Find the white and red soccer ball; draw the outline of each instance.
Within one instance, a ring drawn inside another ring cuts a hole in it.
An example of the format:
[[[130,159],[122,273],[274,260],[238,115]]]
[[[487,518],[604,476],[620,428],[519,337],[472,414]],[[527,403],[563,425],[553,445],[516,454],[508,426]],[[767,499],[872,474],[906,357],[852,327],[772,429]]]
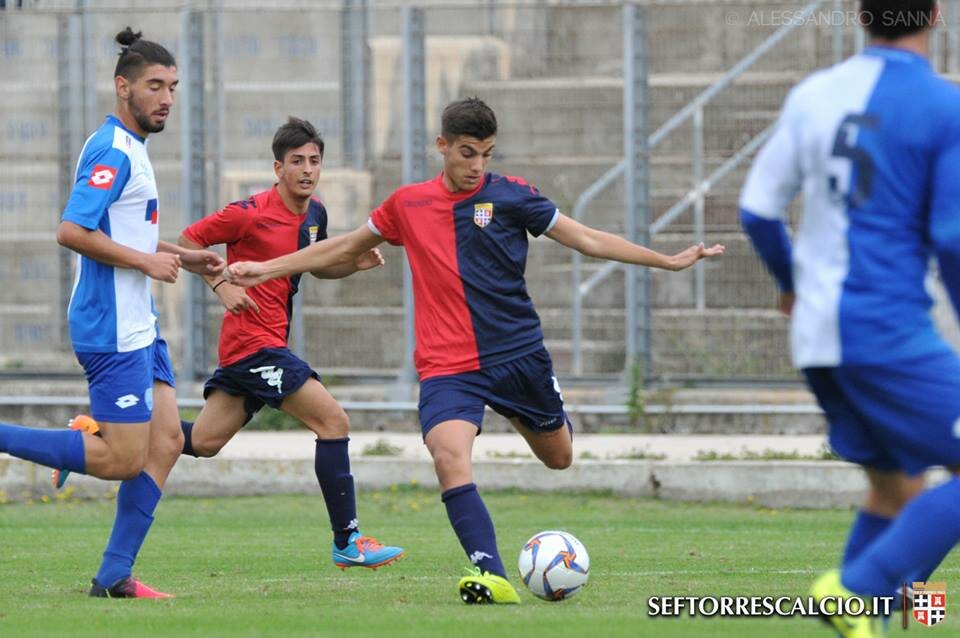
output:
[[[575,537],[567,532],[550,530],[538,533],[529,539],[524,545],[520,553],[518,564],[521,579],[531,592],[539,598],[550,601],[557,601],[569,598],[579,592],[588,580],[589,570],[589,556],[583,544]]]

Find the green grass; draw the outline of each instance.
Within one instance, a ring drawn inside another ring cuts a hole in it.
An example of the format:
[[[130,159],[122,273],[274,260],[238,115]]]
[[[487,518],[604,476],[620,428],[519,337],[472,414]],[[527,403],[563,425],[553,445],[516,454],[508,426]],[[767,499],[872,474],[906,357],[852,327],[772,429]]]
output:
[[[815,575],[835,562],[852,515],[849,511],[789,511],[742,506],[680,504],[594,494],[538,495],[519,493],[485,493],[508,568],[513,570],[520,545],[536,531],[559,527],[578,535],[591,553],[591,582],[580,595],[562,603],[544,603],[521,591],[524,604],[514,607],[467,607],[458,600],[454,584],[466,562],[435,491],[400,488],[362,495],[359,506],[364,531],[407,548],[408,558],[382,570],[338,572],[331,563],[325,510],[320,495],[216,499],[172,498],[162,503],[135,572],[148,583],[179,595],[172,601],[93,600],[84,595],[109,530],[114,508],[113,502],[62,502],[0,505],[0,636],[357,636],[549,636],[680,636],[779,637],[831,635],[811,619],[648,619],[646,600],[650,595],[802,595]],[[952,557],[937,576],[952,583],[960,563]],[[954,611],[936,633],[946,636],[960,627]]]

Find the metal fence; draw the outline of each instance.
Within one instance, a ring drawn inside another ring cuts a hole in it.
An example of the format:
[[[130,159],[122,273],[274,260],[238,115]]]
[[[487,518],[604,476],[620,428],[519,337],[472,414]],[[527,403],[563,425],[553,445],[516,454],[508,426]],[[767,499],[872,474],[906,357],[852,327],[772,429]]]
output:
[[[289,2],[265,9],[248,2],[37,2],[0,9],[0,271],[0,365],[34,369],[75,370],[63,321],[72,282],[70,257],[53,239],[81,143],[113,105],[114,34],[128,24],[177,52],[184,91],[165,132],[151,138],[150,150],[160,189],[162,238],[172,242],[190,220],[272,184],[270,139],[288,114],[309,118],[322,130],[327,143],[320,193],[329,210],[332,235],[359,226],[371,209],[402,182],[433,175],[441,165],[431,147],[444,103],[463,95],[479,95],[494,107],[501,123],[493,171],[523,176],[570,213],[576,209],[585,223],[648,241],[658,250],[677,251],[701,235],[728,245],[726,258],[680,274],[606,267],[545,239],[533,240],[526,277],[560,375],[630,377],[637,362],[649,379],[794,379],[786,354],[786,322],[772,309],[776,291],[736,226],[736,202],[747,164],[734,162],[774,120],[787,90],[800,78],[857,50],[864,43],[853,20],[854,1],[815,2],[655,1],[642,3],[554,1]],[[409,294],[400,250],[386,248],[387,267],[340,281],[306,281],[294,322],[293,345],[325,373],[397,377],[409,359]],[[214,367],[221,309],[211,294],[186,275],[177,285],[154,287],[162,326],[181,374],[202,376]],[[649,149],[650,136],[770,38],[783,31],[778,42]],[[944,71],[960,72],[956,2],[951,0],[934,49],[935,63]],[[686,197],[690,207],[668,223],[661,218]],[[580,197],[605,174],[593,197],[577,210]],[[727,172],[723,180],[710,180],[720,168]],[[590,289],[582,297],[574,280]]]

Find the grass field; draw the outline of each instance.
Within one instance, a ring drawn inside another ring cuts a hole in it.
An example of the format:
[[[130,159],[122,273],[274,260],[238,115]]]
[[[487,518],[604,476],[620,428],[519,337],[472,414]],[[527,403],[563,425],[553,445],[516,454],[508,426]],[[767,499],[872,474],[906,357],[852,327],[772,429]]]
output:
[[[353,570],[341,574],[329,561],[330,540],[322,498],[302,496],[216,499],[173,498],[161,503],[153,530],[141,554],[136,572],[145,582],[179,595],[174,601],[94,600],[84,595],[107,537],[114,510],[113,502],[70,502],[0,505],[0,636],[367,636],[588,636],[825,636],[832,634],[809,619],[649,619],[646,614],[649,595],[797,595],[804,592],[815,574],[835,563],[852,512],[771,510],[746,506],[681,504],[598,495],[535,495],[520,493],[486,493],[508,569],[514,570],[520,545],[534,532],[555,527],[571,531],[583,541],[591,554],[591,583],[578,597],[559,603],[544,603],[522,590],[522,606],[468,607],[460,603],[454,584],[466,562],[435,491],[402,488],[360,495],[360,514],[363,531],[408,548],[407,559],[376,572]],[[951,612],[945,624],[929,630],[914,624],[913,630],[944,636],[960,634],[959,610]],[[937,574],[950,585],[960,563],[954,555]]]

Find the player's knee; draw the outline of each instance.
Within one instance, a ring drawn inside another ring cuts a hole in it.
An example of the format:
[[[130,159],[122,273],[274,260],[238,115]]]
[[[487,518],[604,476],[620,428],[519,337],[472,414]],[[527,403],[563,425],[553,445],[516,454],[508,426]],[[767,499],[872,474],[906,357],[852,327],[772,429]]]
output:
[[[134,455],[128,458],[118,459],[113,466],[113,470],[107,478],[115,480],[127,480],[135,478],[142,472],[145,466],[146,460],[142,455]]]
[[[315,417],[304,421],[305,426],[315,433],[319,438],[326,439],[331,439],[342,438],[348,436],[350,427],[349,417],[343,409],[339,408],[322,417]]]
[[[349,435],[350,423],[349,418],[345,411],[341,408],[324,420],[324,424],[327,431],[331,438],[338,437],[345,437]]]
[[[874,488],[869,492],[866,505],[868,510],[877,514],[888,517],[895,517],[903,508],[916,494],[909,490],[896,488],[892,489],[881,490]]]
[[[225,445],[226,441],[221,441],[210,439],[202,439],[193,438],[193,452],[198,457],[205,458],[209,458],[217,455],[224,445]]]
[[[468,455],[464,455],[462,451],[446,447],[439,447],[430,450],[434,463],[437,474],[441,479],[445,476],[455,472],[468,471],[470,467],[470,460]]]
[[[558,452],[554,452],[542,460],[548,469],[561,470],[569,468],[573,461],[573,454],[571,449]]]
[[[158,447],[157,454],[170,461],[174,461],[182,454],[184,442],[184,437],[182,432],[178,430],[157,443]]]

